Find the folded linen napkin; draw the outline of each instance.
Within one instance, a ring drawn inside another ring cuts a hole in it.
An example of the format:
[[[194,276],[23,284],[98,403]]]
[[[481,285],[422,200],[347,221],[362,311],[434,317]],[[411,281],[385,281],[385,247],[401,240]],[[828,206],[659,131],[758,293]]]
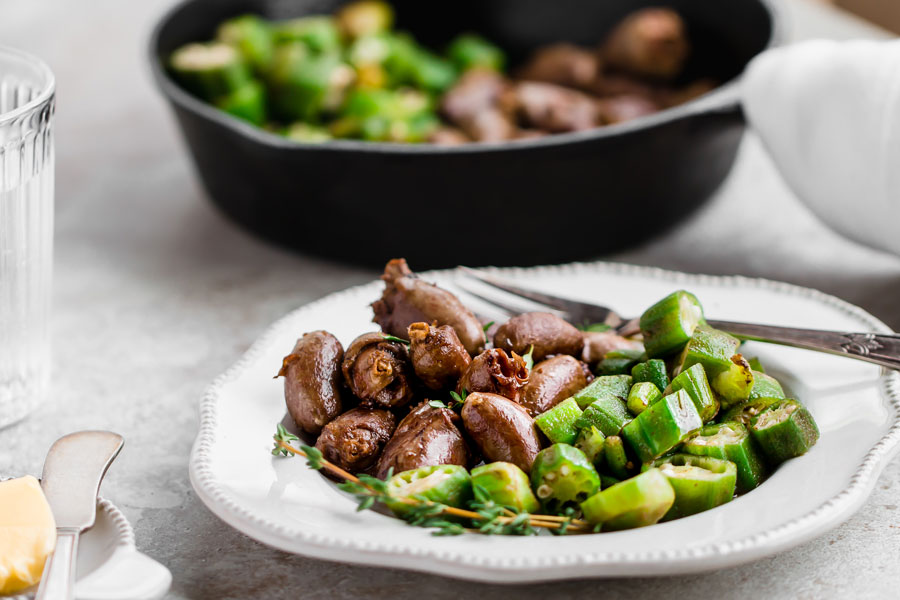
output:
[[[802,201],[827,224],[839,232],[862,243],[900,254],[900,41],[851,41],[843,42],[815,40],[772,50],[754,59],[748,67],[742,86],[744,107],[749,123],[758,134],[787,182]]]

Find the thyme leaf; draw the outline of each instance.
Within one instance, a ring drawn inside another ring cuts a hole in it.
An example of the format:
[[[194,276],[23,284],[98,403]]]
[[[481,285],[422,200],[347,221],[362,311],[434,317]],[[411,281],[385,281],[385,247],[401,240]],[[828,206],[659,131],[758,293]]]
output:
[[[279,423],[276,428],[276,433],[274,437],[274,446],[271,452],[273,456],[280,456],[278,455],[289,457],[293,455],[280,444],[288,444],[293,441],[297,441],[300,439],[297,436],[287,431],[283,425]]]
[[[386,334],[382,334],[384,339],[387,341],[405,344],[408,346],[412,343],[410,341],[392,335]]]
[[[533,343],[529,348],[528,352],[522,357],[529,372],[532,370],[534,363],[533,355],[534,347]]]

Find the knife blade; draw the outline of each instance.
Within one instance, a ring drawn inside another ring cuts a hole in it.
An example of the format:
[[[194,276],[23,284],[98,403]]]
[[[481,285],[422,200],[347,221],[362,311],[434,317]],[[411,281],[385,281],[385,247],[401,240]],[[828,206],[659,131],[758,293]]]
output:
[[[72,596],[74,585],[74,570],[78,539],[81,532],[93,525],[96,517],[96,505],[100,484],[111,463],[119,453],[124,443],[122,436],[108,431],[83,431],[67,435],[59,439],[51,446],[44,464],[41,485],[53,513],[57,527],[57,545],[54,553],[48,558],[35,600],[69,600]]]

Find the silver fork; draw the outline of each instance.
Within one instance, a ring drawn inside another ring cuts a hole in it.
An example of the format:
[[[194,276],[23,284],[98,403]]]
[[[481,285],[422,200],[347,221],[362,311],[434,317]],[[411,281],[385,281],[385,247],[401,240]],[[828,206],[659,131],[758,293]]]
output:
[[[844,332],[806,329],[706,319],[709,325],[732,334],[741,339],[784,345],[843,356],[876,364],[891,369],[900,370],[900,335],[865,332]],[[516,285],[497,277],[465,267],[459,267],[460,271],[468,277],[512,295],[524,298],[576,325],[587,323],[605,323],[622,336],[639,332],[638,318],[625,319],[608,307],[555,296]],[[467,293],[501,310],[510,316],[523,312],[521,308],[495,297],[490,297],[456,282]]]

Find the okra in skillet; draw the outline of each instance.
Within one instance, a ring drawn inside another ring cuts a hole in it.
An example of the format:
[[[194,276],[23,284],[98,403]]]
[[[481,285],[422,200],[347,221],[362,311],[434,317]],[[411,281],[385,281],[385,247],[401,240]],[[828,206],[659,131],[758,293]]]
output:
[[[192,95],[239,119],[299,143],[315,144],[341,138],[380,142],[457,145],[472,142],[502,142],[604,126],[643,116],[687,101],[715,87],[709,78],[687,81],[683,75],[692,50],[684,22],[676,12],[666,8],[647,8],[631,14],[610,31],[599,27],[593,48],[557,43],[537,48],[520,64],[511,66],[503,49],[477,33],[463,31],[442,47],[425,47],[412,32],[395,30],[393,8],[382,0],[362,0],[345,5],[334,15],[313,14],[275,22],[253,14],[238,15],[220,23],[213,40],[198,40],[175,50],[166,60],[170,73]],[[606,367],[617,370],[628,368],[628,356],[610,356]]]
[[[548,313],[525,313],[498,324],[482,324],[453,294],[417,276],[401,258],[385,266],[383,295],[372,303],[374,319],[382,331],[362,332],[345,347],[327,331],[304,333],[283,362],[285,403],[289,417],[310,446],[296,444],[299,438],[279,425],[275,453],[298,453],[357,498],[362,509],[384,504],[396,517],[445,535],[473,531],[488,534],[591,533],[647,526],[712,510],[760,486],[783,462],[800,458],[814,446],[820,435],[813,414],[755,359],[744,359],[739,340],[708,325],[699,298],[684,290],[675,291],[650,306],[640,318],[641,332],[630,338],[599,331],[584,331]],[[489,60],[483,49],[464,48],[468,60]],[[601,343],[606,345],[605,356],[595,355]],[[322,45],[329,37],[318,31]]]

